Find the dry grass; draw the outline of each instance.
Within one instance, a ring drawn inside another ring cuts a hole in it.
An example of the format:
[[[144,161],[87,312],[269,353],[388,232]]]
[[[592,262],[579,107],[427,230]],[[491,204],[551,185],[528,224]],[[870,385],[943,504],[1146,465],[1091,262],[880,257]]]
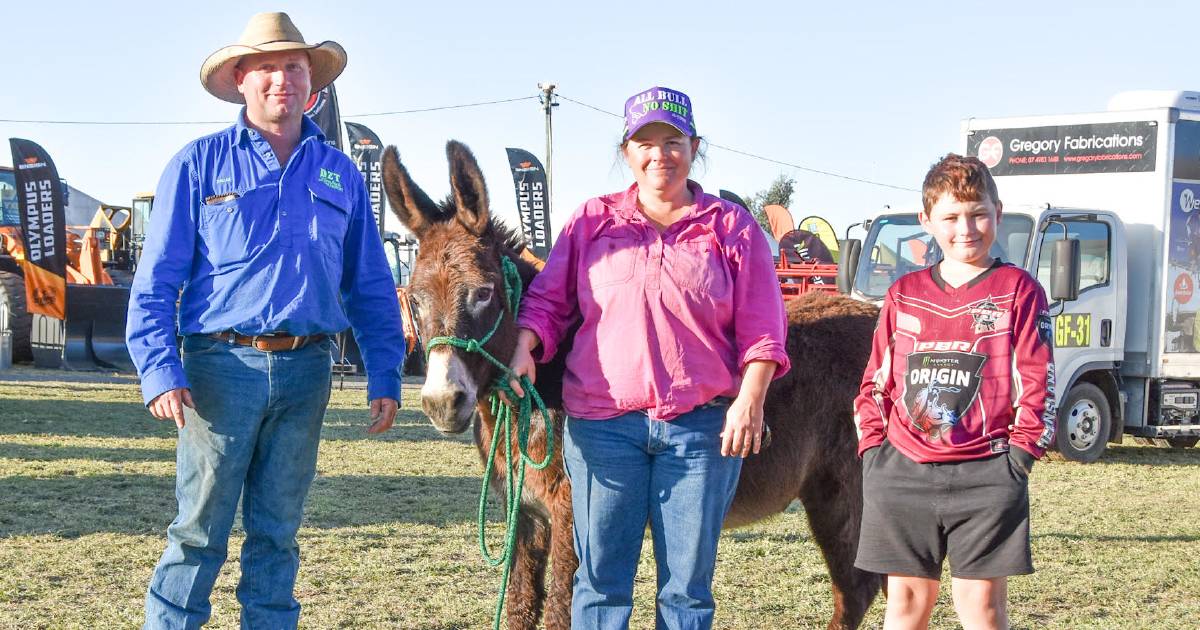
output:
[[[114,628],[139,626],[143,593],[173,515],[174,429],[147,416],[134,385],[54,382],[0,383],[0,628]],[[367,438],[361,391],[334,392],[324,432],[319,467],[300,537],[303,561],[296,592],[304,607],[302,625],[311,628],[488,628],[499,573],[484,566],[477,550],[475,516],[481,466],[468,438],[443,438],[426,423],[410,397],[394,430],[385,436]],[[1034,554],[1039,572],[1010,582],[1013,625],[1024,628],[1195,628],[1200,617],[1200,449],[1173,450],[1117,446],[1099,463],[1088,467],[1058,460],[1039,464],[1033,478]],[[716,584],[719,628],[823,628],[830,610],[829,583],[801,512],[795,507],[776,519],[724,535]],[[241,531],[235,531],[230,560],[216,587],[212,628],[236,628],[239,614],[234,596]],[[653,566],[647,553],[639,575],[633,628],[653,627]],[[949,601],[941,602],[932,626],[956,627]],[[867,625],[879,626],[883,604],[876,602]],[[499,523],[490,523],[491,535],[499,537]]]

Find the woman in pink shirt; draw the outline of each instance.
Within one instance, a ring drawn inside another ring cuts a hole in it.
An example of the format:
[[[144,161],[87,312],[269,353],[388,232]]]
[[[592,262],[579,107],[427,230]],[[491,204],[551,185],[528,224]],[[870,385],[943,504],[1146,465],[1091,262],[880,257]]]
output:
[[[760,449],[763,432],[763,404],[768,383],[790,368],[784,347],[786,320],[769,247],[758,224],[744,208],[703,192],[688,176],[699,147],[690,99],[681,92],[656,86],[627,99],[621,151],[636,181],[629,189],[586,201],[566,223],[543,271],[532,281],[518,316],[521,332],[511,369],[533,379],[535,361],[549,361],[576,324],[564,380],[565,430],[564,459],[572,487],[576,552],[581,562],[574,580],[572,628],[603,629],[629,627],[634,579],[647,522],[651,529],[658,572],[658,628],[711,628],[714,609],[711,587],[720,529],[737,485],[742,459]]]

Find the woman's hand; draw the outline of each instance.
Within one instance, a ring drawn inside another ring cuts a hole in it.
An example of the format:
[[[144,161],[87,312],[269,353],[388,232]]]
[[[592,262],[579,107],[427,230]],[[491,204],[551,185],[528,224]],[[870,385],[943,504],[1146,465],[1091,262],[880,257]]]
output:
[[[762,402],[750,400],[745,396],[740,394],[730,406],[727,412],[725,425],[722,435],[721,455],[728,456],[745,457],[752,453],[756,454],[760,452],[761,445],[763,421]]]
[[[763,435],[763,406],[767,389],[777,367],[775,361],[750,361],[745,367],[739,393],[727,411],[725,427],[721,434],[722,440],[721,455],[726,456],[745,457],[752,453],[756,454],[761,450]]]
[[[532,385],[536,380],[536,364],[531,352],[540,344],[540,340],[535,332],[526,328],[521,328],[519,332],[518,341],[509,365],[514,377],[510,379],[510,384],[517,396],[522,398],[526,395],[519,381],[522,376],[527,377]]]

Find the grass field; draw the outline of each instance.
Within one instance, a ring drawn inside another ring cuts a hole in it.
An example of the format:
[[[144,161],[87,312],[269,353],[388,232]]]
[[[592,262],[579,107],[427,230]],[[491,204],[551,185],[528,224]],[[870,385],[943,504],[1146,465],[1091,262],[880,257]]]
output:
[[[0,628],[131,628],[140,625],[142,597],[174,512],[174,427],[150,419],[133,384],[0,381]],[[303,562],[297,584],[304,628],[489,628],[499,573],[483,565],[477,548],[475,510],[482,468],[468,438],[443,438],[426,423],[409,391],[395,428],[383,437],[367,437],[361,391],[335,391],[324,430],[319,466],[300,535]],[[1114,446],[1101,462],[1087,466],[1061,461],[1040,462],[1033,474],[1033,547],[1038,573],[1009,583],[1014,628],[1200,628],[1200,451]],[[801,511],[796,506],[773,520],[724,535],[715,587],[719,604],[717,628],[823,628],[830,611],[829,582]],[[230,558],[213,594],[213,628],[237,628],[236,575],[241,532],[235,529]],[[638,577],[634,628],[653,627],[653,566],[647,553]],[[945,591],[932,626],[957,627]],[[882,600],[872,608],[866,626],[881,625]],[[493,519],[489,533],[498,540],[501,525]]]

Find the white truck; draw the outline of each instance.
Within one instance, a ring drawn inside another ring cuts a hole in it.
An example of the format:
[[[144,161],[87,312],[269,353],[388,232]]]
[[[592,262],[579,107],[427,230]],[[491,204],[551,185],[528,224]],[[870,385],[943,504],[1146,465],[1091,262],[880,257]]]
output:
[[[1200,438],[1200,186],[1200,92],[1128,92],[1112,98],[1107,112],[968,120],[962,124],[962,153],[980,158],[993,173],[1004,208],[994,254],[1033,273],[1047,290],[1055,323],[1058,418],[1057,447],[1068,459],[1087,462],[1100,458],[1109,441],[1120,442],[1124,434],[1163,445],[1192,448]],[[887,214],[870,221],[862,244],[848,243],[838,283],[860,300],[879,301],[897,277],[938,261],[937,247],[911,214]]]

